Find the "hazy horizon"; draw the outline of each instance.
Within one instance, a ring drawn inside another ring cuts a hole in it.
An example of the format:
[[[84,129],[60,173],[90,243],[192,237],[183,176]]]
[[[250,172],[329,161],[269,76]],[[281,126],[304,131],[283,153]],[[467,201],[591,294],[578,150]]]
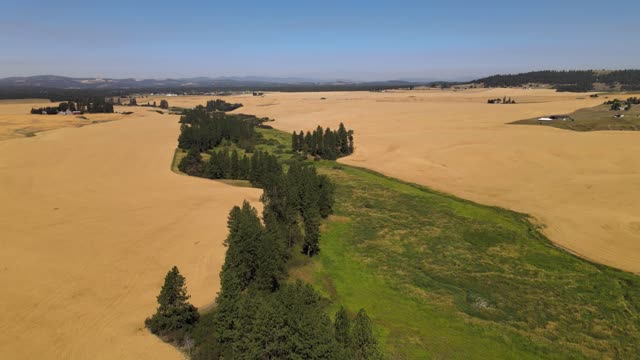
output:
[[[465,1],[451,4],[411,1],[402,1],[392,5],[380,2],[357,2],[342,3],[334,1],[302,5],[289,1],[233,4],[193,1],[184,3],[178,8],[165,1],[127,3],[117,0],[108,7],[77,1],[56,2],[60,15],[34,16],[34,9],[51,7],[43,1],[26,1],[6,5],[0,16],[0,40],[4,45],[0,57],[0,77],[43,75],[98,78],[135,78],[244,77],[248,76],[363,81],[396,80],[466,80],[499,73],[513,73],[540,70],[603,69],[640,68],[640,48],[634,45],[640,35],[640,29],[634,24],[640,6],[637,2],[623,1],[617,3],[617,12],[575,1],[559,2],[541,1],[515,5],[504,1],[479,4]]]

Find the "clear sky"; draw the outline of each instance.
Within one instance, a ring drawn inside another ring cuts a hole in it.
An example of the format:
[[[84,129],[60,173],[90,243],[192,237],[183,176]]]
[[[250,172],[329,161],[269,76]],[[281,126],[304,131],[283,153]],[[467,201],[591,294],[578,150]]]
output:
[[[0,77],[50,74],[71,76],[156,78],[206,76],[264,76],[367,80],[396,79],[459,79],[491,74],[545,69],[640,68],[640,0],[598,1],[529,0],[525,2],[496,0],[482,1],[350,1],[346,0],[248,1],[167,1],[163,0],[59,1],[7,0],[0,11]]]

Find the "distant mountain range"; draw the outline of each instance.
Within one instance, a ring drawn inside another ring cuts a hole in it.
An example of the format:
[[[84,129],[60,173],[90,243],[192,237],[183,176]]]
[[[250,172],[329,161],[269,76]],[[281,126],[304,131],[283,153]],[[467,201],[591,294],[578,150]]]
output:
[[[11,77],[0,79],[0,88],[36,88],[59,89],[82,89],[101,90],[117,89],[186,88],[243,88],[254,87],[258,88],[269,87],[304,86],[342,86],[365,85],[374,86],[378,84],[382,86],[407,86],[418,82],[399,80],[370,82],[334,81],[327,81],[298,78],[285,78],[252,76],[242,77],[203,77],[168,79],[144,79],[126,78],[122,79],[106,78],[78,78],[50,75],[40,75],[25,77]]]
[[[293,77],[266,77],[256,76],[234,77],[202,77],[167,79],[103,78],[78,78],[50,75],[39,75],[26,77],[11,77],[0,79],[0,98],[13,98],[29,96],[49,96],[53,93],[73,93],[90,92],[98,94],[132,93],[137,91],[154,92],[152,91],[190,93],[206,91],[246,90],[287,91],[324,91],[347,90],[377,90],[424,85],[452,85],[464,83],[460,81],[440,81],[424,79],[418,80],[396,80],[363,82],[344,80],[336,80],[332,81]],[[487,87],[519,87],[534,84],[544,84],[561,91],[573,91],[640,90],[640,70],[573,70],[571,71],[539,71],[516,74],[495,75],[466,82]]]

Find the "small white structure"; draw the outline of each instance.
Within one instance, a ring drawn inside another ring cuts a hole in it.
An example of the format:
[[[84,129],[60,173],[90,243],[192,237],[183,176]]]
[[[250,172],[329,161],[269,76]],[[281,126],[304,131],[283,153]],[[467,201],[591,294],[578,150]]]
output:
[[[542,117],[537,119],[539,120],[537,121],[552,121],[555,120],[548,117]]]

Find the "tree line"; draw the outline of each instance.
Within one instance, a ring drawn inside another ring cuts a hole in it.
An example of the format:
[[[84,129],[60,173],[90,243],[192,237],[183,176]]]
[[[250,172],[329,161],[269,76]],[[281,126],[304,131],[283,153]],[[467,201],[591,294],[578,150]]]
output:
[[[60,112],[72,111],[73,112],[78,111],[82,113],[113,113],[114,111],[113,105],[108,103],[102,98],[79,98],[77,99],[59,103],[59,106],[51,107],[31,108],[31,114],[41,114],[54,115]]]
[[[610,105],[610,110],[618,111],[623,110],[623,111],[627,111],[631,109],[632,105],[635,105],[640,104],[640,98],[636,97],[630,97],[625,100],[614,99],[612,100],[607,101],[603,104],[608,105]]]
[[[314,165],[297,160],[289,161],[287,172],[275,156],[263,151],[245,152],[241,158],[237,149],[231,151],[227,148],[211,152],[210,160],[203,162],[201,156],[202,142],[192,142],[187,154],[179,166],[181,170],[193,175],[214,178],[247,179],[264,190],[260,200],[264,204],[262,216],[247,202],[230,210],[227,224],[229,233],[225,241],[227,249],[225,261],[220,274],[221,286],[214,310],[200,317],[189,302],[184,279],[175,268],[170,271],[159,296],[157,313],[146,320],[147,327],[155,334],[181,347],[194,359],[377,359],[381,358],[370,320],[363,309],[352,319],[343,308],[337,313],[335,323],[325,313],[323,299],[311,286],[300,281],[287,283],[287,265],[295,251],[308,256],[318,255],[321,219],[332,214],[334,201],[334,185],[327,176],[318,174]],[[183,115],[183,125],[191,127],[201,122],[218,121],[226,117],[210,118],[205,108]],[[237,145],[243,138],[219,135],[225,140]],[[243,122],[238,118],[231,118],[238,122]]]
[[[502,99],[498,98],[492,99],[490,99],[486,102],[489,104],[516,104],[516,101],[510,98],[504,97]]]
[[[207,161],[203,161],[201,153],[195,147],[188,151],[186,156],[181,160],[178,166],[179,170],[192,176],[204,177],[211,179],[225,179],[248,180],[255,186],[262,186],[264,181],[271,174],[275,174],[282,171],[281,165],[278,162],[277,157],[266,152],[258,151],[251,153],[245,153],[240,157],[238,150],[234,148],[231,152],[227,147],[221,150],[210,152],[210,157]]]
[[[243,106],[242,104],[238,103],[229,103],[225,101],[220,99],[215,99],[217,100],[213,100],[207,101],[206,106],[207,111],[216,111],[227,112],[235,110]]]
[[[329,216],[332,212],[334,197],[334,186],[326,175],[319,175],[313,166],[305,165],[298,161],[292,161],[286,173],[279,163],[277,157],[266,152],[256,151],[250,157],[245,153],[241,159],[236,149],[229,153],[228,149],[213,152],[208,161],[204,162],[197,148],[192,148],[178,165],[179,170],[190,175],[215,179],[234,179],[249,180],[253,186],[261,187],[264,191],[262,199],[265,204],[265,213],[273,214],[281,229],[280,233],[287,244],[286,250],[300,245],[303,253],[311,257],[319,252],[319,230],[321,219]]]
[[[319,125],[312,133],[308,130],[306,134],[301,130],[298,134],[294,131],[291,136],[291,143],[293,151],[305,155],[310,155],[319,158],[331,160],[335,160],[340,157],[346,156],[352,154],[354,150],[354,133],[352,129],[347,130],[342,122],[337,130],[333,132],[330,128],[324,129]]]
[[[621,84],[624,90],[640,89],[640,70],[620,70],[603,72],[590,70],[579,70],[577,71],[540,71],[516,74],[496,75],[472,81],[477,84],[482,83],[487,87],[512,87],[521,86],[533,83],[546,84],[554,85],[558,91],[575,91],[580,92],[593,90],[593,83],[603,83],[611,86],[617,84]]]
[[[201,317],[189,302],[184,278],[175,267],[165,276],[165,282],[157,299],[159,305],[155,314],[146,320],[147,327],[155,334],[183,348],[194,360],[233,359],[382,359],[372,325],[364,309],[360,310],[353,320],[343,307],[337,312],[333,322],[325,313],[323,299],[311,286],[298,280],[294,283],[286,283],[286,264],[289,254],[278,224],[272,213],[264,213],[262,222],[255,208],[245,201],[242,206],[236,206],[230,212],[228,219],[229,234],[225,242],[227,252],[221,272],[221,289],[217,296],[215,309]]]

